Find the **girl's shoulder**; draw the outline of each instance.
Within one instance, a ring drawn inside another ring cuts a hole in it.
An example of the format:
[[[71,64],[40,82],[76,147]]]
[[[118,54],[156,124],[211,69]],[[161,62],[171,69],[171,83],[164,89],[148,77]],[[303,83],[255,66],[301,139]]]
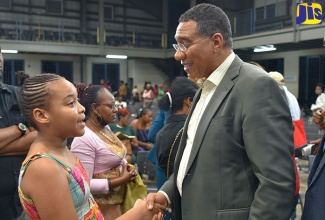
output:
[[[74,156],[69,156],[65,163],[53,156],[47,154],[37,153],[30,156],[23,162],[20,174],[20,178],[19,183],[24,180],[25,188],[27,192],[31,191],[30,188],[31,188],[42,182],[42,183],[55,182],[59,184],[66,184],[65,180],[68,178],[71,168],[69,167],[74,165],[76,161]],[[71,164],[69,166],[65,164]]]

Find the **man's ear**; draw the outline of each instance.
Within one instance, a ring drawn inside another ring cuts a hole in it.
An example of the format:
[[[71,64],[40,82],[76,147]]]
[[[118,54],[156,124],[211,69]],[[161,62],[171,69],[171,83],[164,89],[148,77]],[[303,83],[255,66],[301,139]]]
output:
[[[224,41],[223,36],[219,33],[215,33],[212,37],[212,38],[214,45],[215,48],[219,48],[219,50],[222,46],[223,48]]]
[[[50,119],[48,112],[46,110],[38,108],[35,108],[33,111],[33,116],[36,122],[42,124],[44,124],[49,123]]]

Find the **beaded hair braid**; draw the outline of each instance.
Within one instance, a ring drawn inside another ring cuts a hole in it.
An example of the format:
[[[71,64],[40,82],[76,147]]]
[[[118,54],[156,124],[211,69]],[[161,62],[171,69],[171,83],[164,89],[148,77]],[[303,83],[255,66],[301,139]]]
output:
[[[100,85],[93,85],[87,86],[83,83],[81,83],[76,86],[77,88],[78,96],[80,104],[84,106],[85,108],[85,114],[87,119],[88,119],[91,107],[91,106],[93,103],[97,103],[99,102],[98,97],[98,92],[106,88]]]
[[[30,78],[26,79],[20,90],[19,95],[19,105],[22,113],[25,119],[30,126],[37,128],[36,124],[34,122],[33,118],[32,113],[35,108],[48,108],[48,101],[50,94],[48,87],[48,83],[65,78],[60,76],[56,74],[45,73],[47,74],[40,74]]]

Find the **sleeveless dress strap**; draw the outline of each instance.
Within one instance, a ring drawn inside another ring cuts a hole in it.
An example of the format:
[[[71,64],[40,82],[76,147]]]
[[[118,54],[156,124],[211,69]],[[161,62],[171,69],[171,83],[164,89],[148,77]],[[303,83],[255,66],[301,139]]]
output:
[[[39,152],[33,155],[26,161],[22,164],[22,169],[20,170],[24,173],[27,168],[31,163],[32,162],[38,159],[43,158],[49,158],[53,160],[57,163],[64,169],[69,173],[70,173],[72,169],[68,166],[62,162],[60,160],[49,154],[43,154]]]

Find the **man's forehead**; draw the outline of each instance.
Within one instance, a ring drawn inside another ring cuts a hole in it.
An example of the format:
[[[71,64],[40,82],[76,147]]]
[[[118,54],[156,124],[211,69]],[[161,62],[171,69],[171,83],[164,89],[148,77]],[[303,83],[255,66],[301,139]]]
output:
[[[196,22],[192,21],[189,21],[185,22],[180,22],[176,30],[175,36],[175,39],[187,39],[195,35],[196,33]]]

